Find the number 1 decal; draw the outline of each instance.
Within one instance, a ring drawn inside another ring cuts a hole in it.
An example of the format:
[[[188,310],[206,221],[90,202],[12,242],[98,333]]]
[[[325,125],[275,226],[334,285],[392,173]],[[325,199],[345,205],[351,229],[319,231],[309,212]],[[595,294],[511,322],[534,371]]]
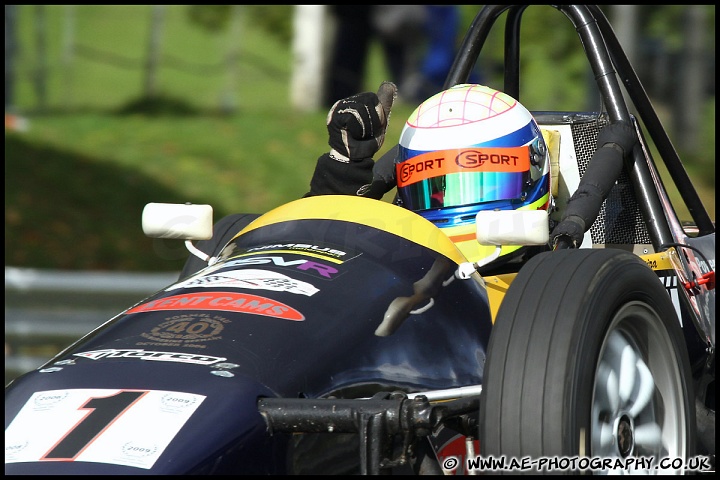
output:
[[[207,397],[194,393],[160,390],[108,389],[89,388],[42,391],[31,395],[5,430],[5,463],[32,462],[92,462],[127,466],[149,470],[164,453],[179,456],[179,452],[167,451],[169,447],[187,421],[191,418]]]
[[[107,397],[93,397],[80,407],[81,410],[88,410],[87,414],[48,452],[40,460],[56,460],[65,461],[72,460],[84,450],[120,416],[143,396],[149,392],[146,391],[122,391]]]

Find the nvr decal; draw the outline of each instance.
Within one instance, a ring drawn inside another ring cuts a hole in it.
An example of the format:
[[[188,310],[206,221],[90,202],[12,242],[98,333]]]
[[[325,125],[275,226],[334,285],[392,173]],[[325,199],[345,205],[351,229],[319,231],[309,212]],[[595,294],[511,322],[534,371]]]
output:
[[[314,274],[319,275],[325,278],[332,278],[340,271],[332,266],[317,262],[305,259],[297,259],[291,260],[278,255],[272,256],[258,256],[245,258],[238,256],[218,266],[220,268],[253,265],[263,265],[294,268],[301,271]]]
[[[150,301],[130,309],[125,313],[130,314],[154,311],[183,310],[199,310],[226,311],[273,317],[296,321],[301,321],[305,319],[304,315],[293,308],[280,302],[264,297],[242,293],[224,292],[208,292],[206,293],[191,293],[172,296]]]

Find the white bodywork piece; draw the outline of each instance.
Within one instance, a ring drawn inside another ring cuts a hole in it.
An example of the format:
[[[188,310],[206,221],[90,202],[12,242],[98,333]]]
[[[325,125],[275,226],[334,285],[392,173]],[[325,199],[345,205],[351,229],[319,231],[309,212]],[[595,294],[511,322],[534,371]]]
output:
[[[148,203],[143,210],[142,219],[142,225],[143,231],[147,237],[190,240],[206,240],[212,238],[213,218],[213,210],[211,205],[182,204],[156,203]]]

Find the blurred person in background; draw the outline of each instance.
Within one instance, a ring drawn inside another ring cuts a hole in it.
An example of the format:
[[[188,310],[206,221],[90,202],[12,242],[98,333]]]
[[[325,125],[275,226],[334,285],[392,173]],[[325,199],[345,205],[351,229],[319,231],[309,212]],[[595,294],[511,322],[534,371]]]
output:
[[[329,9],[335,20],[335,35],[329,61],[326,94],[323,102],[328,107],[334,104],[337,100],[348,97],[363,90],[363,84],[365,77],[371,43],[376,40],[380,43],[385,59],[386,66],[394,83],[402,89],[406,79],[416,71],[419,59],[417,46],[422,42],[425,35],[426,10],[424,5],[332,5]]]
[[[416,47],[423,50],[416,67],[405,81],[401,88],[401,99],[413,103],[419,103],[441,91],[447,74],[450,70],[459,47],[461,19],[460,5],[425,5],[423,43]],[[482,83],[482,79],[476,68],[471,74],[469,83]]]
[[[349,97],[363,89],[370,48],[373,41],[378,41],[381,46],[389,76],[399,89],[399,100],[410,103],[419,103],[442,89],[446,74],[450,70],[459,46],[461,17],[460,5],[333,5],[330,10],[336,21],[336,31],[328,69],[328,80],[324,104],[328,107],[340,99]],[[476,69],[471,75],[470,83],[481,83],[481,78]]]

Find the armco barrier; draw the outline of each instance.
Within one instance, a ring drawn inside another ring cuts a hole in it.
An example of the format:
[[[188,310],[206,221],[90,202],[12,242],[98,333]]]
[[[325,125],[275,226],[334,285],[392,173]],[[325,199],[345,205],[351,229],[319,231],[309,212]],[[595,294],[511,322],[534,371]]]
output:
[[[44,270],[12,267],[5,266],[5,384],[23,373],[37,368],[83,335],[93,330],[124,310],[176,280],[180,272],[148,273]]]

